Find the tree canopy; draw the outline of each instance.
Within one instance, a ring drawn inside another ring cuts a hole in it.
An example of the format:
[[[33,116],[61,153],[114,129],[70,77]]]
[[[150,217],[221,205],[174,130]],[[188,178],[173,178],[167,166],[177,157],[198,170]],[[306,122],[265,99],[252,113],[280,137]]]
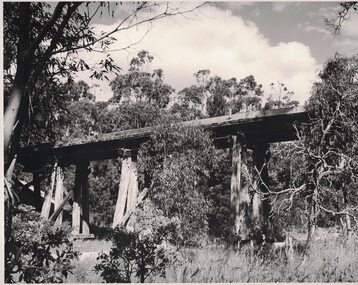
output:
[[[120,71],[120,67],[115,63],[109,54],[92,67],[77,55],[79,51],[91,52],[95,51],[103,52],[107,50],[112,43],[116,41],[115,34],[121,31],[130,29],[138,25],[158,20],[164,17],[172,16],[193,11],[203,4],[199,4],[189,9],[170,3],[156,3],[142,2],[129,5],[128,13],[120,23],[109,32],[96,34],[93,27],[92,22],[95,17],[105,12],[112,16],[114,12],[113,5],[128,5],[121,3],[60,2],[54,5],[40,2],[6,2],[4,6],[4,35],[6,39],[4,47],[5,77],[5,98],[4,137],[5,171],[12,172],[8,168],[16,153],[21,135],[22,125],[29,120],[28,116],[31,112],[31,101],[36,100],[37,94],[42,93],[37,91],[47,87],[44,83],[50,81],[57,83],[62,78],[72,79],[76,72],[83,70],[90,70],[93,78],[102,79],[108,79],[107,73]],[[160,86],[161,71],[155,73]],[[43,99],[50,99],[48,95]],[[11,173],[7,176],[11,178]]]

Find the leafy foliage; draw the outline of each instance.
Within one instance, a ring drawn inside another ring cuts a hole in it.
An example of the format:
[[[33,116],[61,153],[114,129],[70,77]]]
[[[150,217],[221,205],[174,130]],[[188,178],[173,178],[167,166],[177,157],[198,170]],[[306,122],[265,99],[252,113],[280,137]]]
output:
[[[250,75],[240,80],[236,87],[235,95],[234,100],[234,106],[236,106],[236,111],[233,112],[237,112],[243,109],[246,111],[253,111],[261,109],[261,96],[263,95],[262,84],[258,84],[255,79],[253,75]]]
[[[276,193],[272,193],[277,201],[275,207],[282,217],[286,217],[287,221],[291,221],[295,219],[298,224],[307,224],[309,229],[308,238],[312,238],[315,226],[331,226],[340,222],[347,235],[352,230],[351,218],[357,216],[357,197],[356,193],[357,187],[357,135],[358,131],[357,76],[358,72],[357,57],[347,58],[338,55],[328,61],[320,74],[320,81],[314,84],[312,94],[307,106],[311,119],[309,123],[302,126],[298,129],[299,141],[280,146],[281,150],[275,149],[282,160],[281,164],[286,165],[285,170],[275,161],[276,175]],[[294,214],[291,218],[284,214],[285,211]],[[284,194],[279,198],[275,195],[279,193]],[[306,217],[301,217],[304,212]]]
[[[270,148],[271,152],[271,157],[268,164],[269,178],[269,184],[271,193],[272,219],[272,223],[276,240],[283,241],[285,234],[294,229],[298,229],[302,232],[306,232],[309,213],[306,188],[302,186],[305,182],[302,169],[304,169],[307,163],[304,154],[297,152],[295,146],[296,142],[282,142],[271,144]]]
[[[215,150],[213,158],[213,163],[211,164],[210,175],[207,184],[207,189],[205,193],[206,198],[209,204],[208,215],[207,213],[208,229],[209,235],[214,238],[219,238],[224,241],[229,241],[232,230],[230,222],[230,187],[232,171],[231,168],[232,161],[230,152],[227,150]]]
[[[93,223],[100,226],[104,226],[109,227],[113,221],[114,209],[115,204],[118,196],[118,187],[120,179],[121,167],[119,160],[109,160],[105,161],[91,162],[91,172],[89,176],[89,185],[91,185],[89,195],[89,200],[91,211],[93,214]]]
[[[184,121],[197,119],[205,117],[204,116],[202,112],[202,111],[194,106],[191,106],[190,102],[183,102],[181,103],[175,102],[171,108],[169,112],[177,116]]]
[[[109,254],[104,253],[100,253],[97,259],[99,262],[95,267],[96,272],[100,272],[105,281],[113,283],[131,282],[134,277],[139,279],[141,283],[144,283],[146,279],[157,274],[159,274],[164,277],[166,266],[173,262],[172,257],[175,255],[171,255],[169,250],[167,250],[165,242],[166,237],[164,232],[159,230],[155,232],[148,233],[136,232],[130,232],[118,227],[113,231],[112,240],[113,244]]]
[[[318,211],[329,213],[340,213],[353,214],[356,210],[356,187],[358,164],[357,166],[358,148],[357,142],[358,126],[358,84],[357,80],[358,72],[358,57],[346,58],[338,56],[328,61],[320,75],[321,81],[314,85],[313,92],[307,107],[312,117],[312,122],[304,131],[304,140],[306,148],[309,170],[313,170],[312,175],[307,177],[313,192],[313,202]]]
[[[277,83],[271,83],[271,88],[272,92],[269,96],[266,103],[265,104],[265,109],[269,109],[286,108],[291,107],[298,106],[299,102],[291,99],[294,93],[293,91],[289,91],[285,84],[278,81]]]
[[[98,133],[106,133],[124,130],[141,128],[150,126],[155,125],[157,121],[165,112],[160,108],[156,105],[152,105],[144,102],[139,102],[123,101],[120,105],[109,105],[109,107],[101,111],[98,115],[98,120],[96,125],[96,129]]]
[[[10,251],[9,257],[6,261],[6,282],[23,281],[30,283],[62,283],[73,270],[72,261],[77,257],[78,253],[73,250],[71,241],[69,239],[69,228],[55,227],[50,222],[42,220],[37,212],[29,206],[20,206],[13,220],[13,230],[8,250]]]
[[[257,110],[261,108],[261,97],[263,94],[262,85],[257,83],[255,79],[252,75],[245,77],[238,82],[236,78],[233,78],[226,80],[218,76],[209,77],[211,71],[207,70],[200,70],[193,75],[196,77],[198,84],[185,88],[179,92],[180,103],[176,103],[173,107],[173,111],[181,113],[184,118],[193,118],[194,116],[199,117],[194,111],[202,112],[206,111],[206,115],[210,117],[220,116],[239,112],[243,110],[248,111]]]
[[[140,51],[137,56],[131,60],[130,67],[127,74],[122,75],[118,75],[114,80],[110,82],[114,95],[109,102],[119,102],[123,99],[131,100],[135,102],[144,102],[149,104],[156,105],[160,108],[163,108],[169,104],[169,97],[174,91],[174,89],[163,81],[163,71],[160,69],[154,70],[152,73],[146,72],[147,66],[154,58],[146,51]]]
[[[158,131],[154,133],[150,141],[143,144],[139,154],[138,164],[140,172],[145,183],[150,180],[151,198],[156,205],[163,211],[164,215],[170,218],[177,218],[179,225],[179,235],[176,243],[183,244],[199,243],[198,237],[206,233],[207,225],[206,216],[208,209],[207,203],[205,199],[206,179],[209,173],[214,148],[208,134],[199,129],[182,126],[178,124],[174,125],[169,122],[164,122],[161,126]]]

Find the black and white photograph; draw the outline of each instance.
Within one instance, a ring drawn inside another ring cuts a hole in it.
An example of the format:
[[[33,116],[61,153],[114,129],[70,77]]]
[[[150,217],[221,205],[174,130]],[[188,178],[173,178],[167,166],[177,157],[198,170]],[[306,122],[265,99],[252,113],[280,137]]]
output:
[[[358,2],[297,2],[213,1],[103,2],[5,1],[0,3],[2,12],[3,167],[2,236],[3,283],[241,283],[358,282]]]

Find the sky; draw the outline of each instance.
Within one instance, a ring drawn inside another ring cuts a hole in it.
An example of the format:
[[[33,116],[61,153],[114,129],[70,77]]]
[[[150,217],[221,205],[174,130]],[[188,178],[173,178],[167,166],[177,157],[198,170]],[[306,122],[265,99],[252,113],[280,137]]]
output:
[[[178,91],[195,83],[194,73],[201,69],[209,69],[212,76],[217,75],[225,79],[235,77],[239,80],[249,75],[253,75],[258,83],[262,83],[266,97],[271,93],[270,82],[283,82],[294,95],[293,99],[299,100],[302,105],[310,95],[311,87],[324,63],[337,52],[349,56],[358,51],[358,14],[351,14],[349,21],[345,22],[339,36],[333,35],[332,30],[324,22],[324,18],[332,18],[339,5],[333,2],[211,2],[192,13],[165,18],[114,35],[117,40],[108,53],[122,69],[122,73],[127,72],[129,61],[141,50],[147,50],[154,58],[149,69],[161,68],[164,72],[164,80]],[[93,20],[93,26],[96,32],[107,32],[114,28],[133,8],[133,4],[125,3],[114,8],[114,18],[105,13]],[[87,81],[98,101],[107,100],[113,95],[108,81],[100,81],[89,79],[89,72],[82,72],[77,79]],[[106,54],[92,52],[79,54],[91,64],[97,62]],[[190,8],[199,3],[186,2],[182,9]],[[138,43],[129,48],[121,49],[134,43]],[[142,18],[151,15],[153,14],[143,14]],[[110,81],[116,75],[110,75]]]

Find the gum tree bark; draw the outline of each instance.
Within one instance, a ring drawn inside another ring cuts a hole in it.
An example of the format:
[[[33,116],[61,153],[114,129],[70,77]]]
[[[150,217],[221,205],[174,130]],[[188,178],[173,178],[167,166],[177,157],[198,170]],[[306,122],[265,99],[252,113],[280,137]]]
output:
[[[8,173],[8,170],[13,170],[9,167],[16,153],[20,137],[21,129],[23,122],[23,111],[26,110],[28,100],[25,99],[26,85],[30,75],[31,63],[31,55],[28,49],[30,42],[29,36],[31,20],[31,11],[29,2],[19,4],[19,22],[18,26],[19,32],[18,53],[16,61],[16,73],[10,97],[4,116],[4,162],[6,177],[11,177],[13,173]]]

